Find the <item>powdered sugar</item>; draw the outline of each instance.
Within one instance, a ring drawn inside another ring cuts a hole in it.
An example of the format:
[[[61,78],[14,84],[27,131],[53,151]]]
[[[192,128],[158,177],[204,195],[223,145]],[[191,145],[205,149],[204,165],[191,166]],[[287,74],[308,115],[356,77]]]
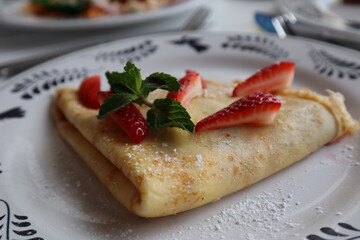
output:
[[[290,228],[295,228],[298,224],[285,218],[294,205],[293,199],[291,194],[284,195],[281,188],[277,188],[272,192],[263,191],[262,193],[254,197],[250,197],[246,196],[244,199],[232,204],[228,207],[221,210],[221,212],[207,219],[202,223],[200,225],[199,229],[202,233],[202,239],[215,239],[228,238],[234,228],[236,228],[238,233],[244,233],[244,236],[237,236],[241,239],[261,239],[261,236],[281,236],[285,232],[279,230],[279,226],[286,226]]]
[[[226,207],[216,211],[212,216],[205,218],[199,219],[191,225],[187,225],[179,226],[170,230],[171,238],[165,233],[158,235],[154,239],[217,239],[246,239],[250,240],[257,239],[286,239],[289,235],[293,235],[299,225],[295,220],[288,217],[292,215],[292,210],[296,208],[293,195],[289,193],[284,193],[283,186],[279,186],[272,191],[264,191],[244,196],[239,195],[240,198]]]
[[[358,157],[353,154],[357,153],[353,151],[355,148],[353,145],[347,144],[343,146],[335,153],[335,154],[337,158],[343,159],[344,162],[350,162],[352,166],[360,166],[360,162]]]
[[[323,214],[324,212],[323,208],[320,206],[319,206],[315,207],[315,209],[316,214],[320,215],[318,214]]]
[[[203,160],[202,155],[196,155],[195,158],[196,156],[195,166],[199,167],[200,165],[201,167],[202,160],[202,158]]]

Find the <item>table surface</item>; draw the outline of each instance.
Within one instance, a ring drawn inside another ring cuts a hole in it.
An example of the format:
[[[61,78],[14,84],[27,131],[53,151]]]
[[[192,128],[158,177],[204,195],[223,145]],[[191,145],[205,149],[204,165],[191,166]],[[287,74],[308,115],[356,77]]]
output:
[[[179,28],[186,20],[191,13],[187,13],[182,16],[177,17],[160,22],[145,24],[137,27],[100,30],[84,32],[54,32],[38,32],[27,30],[22,30],[10,29],[0,25],[0,65],[29,58],[72,48],[80,47],[91,43],[95,44],[111,40],[116,40],[171,29]],[[276,0],[199,0],[199,3],[207,5],[211,10],[211,14],[207,19],[201,30],[213,32],[224,31],[230,31],[256,33],[265,32],[254,22],[254,14],[258,11],[272,13],[277,13]],[[316,196],[318,200],[330,196],[330,192],[334,190],[344,178],[335,181],[334,187],[324,193]],[[341,162],[333,152],[329,152],[334,160],[329,159],[335,165]],[[302,77],[311,76],[309,68],[302,68]],[[300,178],[308,183],[312,179],[317,178],[307,178],[312,172],[305,174],[302,172],[304,178]],[[321,167],[326,160],[319,158],[316,164]],[[347,85],[355,83],[353,81],[343,81],[345,84],[343,89],[347,89]],[[322,217],[317,212],[322,211],[322,208],[316,210],[315,214],[318,218]],[[330,176],[342,170],[338,168],[335,172],[329,171]],[[330,82],[330,86],[337,86],[338,83]],[[311,204],[306,209],[318,207]],[[350,187],[344,187],[343,189],[350,192]],[[7,82],[0,79],[0,85]],[[353,208],[355,214],[358,205]],[[348,205],[344,205],[343,209],[347,209]],[[305,165],[306,173],[309,166]],[[320,183],[319,188],[325,186]],[[320,86],[321,82],[314,85]],[[349,195],[344,194],[344,199]],[[338,200],[331,201],[335,204]],[[346,145],[351,147],[357,145]],[[355,157],[357,152],[353,152]],[[297,50],[298,53],[303,50]],[[311,176],[317,176],[317,173]],[[324,178],[324,184],[327,178]],[[343,212],[337,212],[341,215]],[[347,173],[344,169],[344,174]],[[351,215],[350,213],[345,215]]]
[[[49,32],[20,29],[14,29],[0,25],[0,65],[57,52],[63,50],[77,48],[86,45],[99,43],[111,40],[119,39],[173,29],[178,29],[184,23],[191,13],[187,13],[177,17],[147,24],[142,24],[135,27],[126,27],[101,30],[73,32]],[[235,31],[260,32],[263,30],[254,22],[254,15],[255,11],[272,12],[276,10],[275,2],[268,0],[198,0],[197,4],[202,4],[206,5],[211,9],[211,13],[201,28],[202,30],[211,31]]]

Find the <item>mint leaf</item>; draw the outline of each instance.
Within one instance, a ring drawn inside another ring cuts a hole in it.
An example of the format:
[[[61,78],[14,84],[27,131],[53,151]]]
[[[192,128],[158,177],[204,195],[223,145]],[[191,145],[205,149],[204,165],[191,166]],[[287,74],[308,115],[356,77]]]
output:
[[[145,81],[146,85],[150,92],[155,90],[157,89],[161,89],[166,90],[171,92],[175,92],[179,90],[180,86],[180,84],[175,77],[165,73],[153,73],[145,79]]]
[[[194,123],[190,120],[190,116],[187,112],[185,108],[177,101],[173,99],[165,98],[167,99],[156,99],[153,104],[153,108],[147,112],[147,123],[151,130],[156,130],[167,127],[178,127],[192,133],[194,132]]]
[[[121,93],[117,93],[104,100],[104,102],[101,106],[97,118],[101,119],[110,114],[116,111],[130,103],[134,101],[138,98],[135,94],[123,92]]]
[[[129,74],[130,80],[128,80],[128,84],[131,85],[131,89],[136,89],[135,93],[139,92],[142,85],[142,80],[140,72],[140,68],[139,70],[133,63],[129,62],[128,61],[125,67],[124,66],[125,73]]]
[[[132,62],[127,62],[123,72],[106,72],[106,76],[110,85],[111,91],[115,92],[115,94],[105,100],[100,109],[98,117],[100,119],[114,112],[132,102],[142,106],[144,104],[151,108],[147,113],[147,123],[151,130],[155,130],[167,127],[177,127],[193,133],[195,126],[185,108],[176,100],[167,98],[165,99],[156,99],[153,104],[146,99],[153,90],[160,89],[172,92],[177,92],[180,88],[180,84],[175,77],[165,73],[153,73],[144,80],[141,79],[140,69],[138,69]]]
[[[140,71],[133,63],[129,62],[128,61],[126,65],[124,68],[125,72],[120,73],[118,72],[106,72],[106,76],[111,87],[111,91],[118,92],[131,92],[135,94],[139,94],[142,84],[143,80],[142,82]]]
[[[110,90],[114,92],[129,92],[134,93],[133,89],[129,88],[126,83],[129,77],[126,73],[112,72],[106,72],[106,76],[110,85]]]
[[[146,100],[148,96],[151,91],[151,90],[148,86],[147,82],[146,81],[142,81],[142,85],[141,89],[140,94],[143,98],[144,99]]]

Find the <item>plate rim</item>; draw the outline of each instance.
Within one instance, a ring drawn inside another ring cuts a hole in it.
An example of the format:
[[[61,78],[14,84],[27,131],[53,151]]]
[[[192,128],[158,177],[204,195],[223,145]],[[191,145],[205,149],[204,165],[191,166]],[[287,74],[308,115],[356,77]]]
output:
[[[248,35],[252,35],[267,36],[273,38],[275,38],[280,41],[286,41],[290,40],[299,43],[312,43],[316,45],[323,46],[336,49],[343,52],[347,52],[356,58],[360,58],[358,50],[319,40],[305,37],[301,36],[288,36],[284,39],[277,38],[274,34],[266,32],[254,32],[232,31],[222,31],[200,30],[193,31],[183,31],[151,33],[142,35],[129,37],[108,41],[104,43],[96,43],[90,46],[86,47],[66,53],[48,60],[44,62],[37,65],[33,66],[28,69],[23,71],[0,83],[0,91],[17,78],[30,72],[37,68],[68,57],[95,49],[103,45],[134,41],[147,38],[160,38],[168,36],[192,35],[196,34],[225,35],[244,34]]]
[[[208,34],[213,35],[220,35],[225,37],[238,34],[248,34],[252,36],[268,36],[272,38],[275,38],[279,41],[283,41],[285,40],[277,39],[274,35],[266,33],[249,33],[245,32],[223,31],[219,32],[199,31],[194,32],[190,31],[188,32],[166,33],[152,34],[134,37],[122,39],[100,44],[90,47],[72,52],[61,56],[46,62],[39,65],[35,66],[28,70],[15,76],[8,80],[7,85],[12,85],[18,81],[20,81],[22,76],[32,72],[34,72],[34,70],[46,65],[50,65],[56,62],[70,57],[73,55],[79,55],[83,52],[91,51],[97,48],[102,45],[117,44],[127,43],[131,41],[135,41],[148,38],[153,39],[161,39],[164,37],[179,36],[186,35],[193,36],[198,34],[205,36]],[[315,40],[304,38],[295,37],[291,37],[284,41],[294,41],[298,44],[306,44],[306,42],[304,43],[304,39],[311,42],[309,43],[315,43],[315,45],[319,45],[337,49],[343,52],[351,53],[352,56],[360,60],[360,56],[359,56],[357,51],[355,50]],[[0,92],[8,88],[3,85],[0,85]]]

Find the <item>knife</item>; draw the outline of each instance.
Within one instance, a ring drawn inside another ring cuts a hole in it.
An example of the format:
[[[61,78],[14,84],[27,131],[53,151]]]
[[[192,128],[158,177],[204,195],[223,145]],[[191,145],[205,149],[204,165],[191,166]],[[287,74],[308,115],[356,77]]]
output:
[[[307,22],[301,21],[292,13],[272,14],[257,12],[255,15],[255,19],[259,26],[268,32],[275,33],[281,38],[286,38],[288,35],[293,36],[300,36],[320,40],[355,49],[360,50],[360,39],[342,39],[341,36],[334,34],[324,34],[324,30],[319,27]],[[340,26],[342,24],[347,24],[347,22],[338,19],[334,20],[332,15],[331,17],[333,21],[337,21],[337,26]],[[351,24],[353,27],[360,27],[360,25],[358,26],[355,22]]]

